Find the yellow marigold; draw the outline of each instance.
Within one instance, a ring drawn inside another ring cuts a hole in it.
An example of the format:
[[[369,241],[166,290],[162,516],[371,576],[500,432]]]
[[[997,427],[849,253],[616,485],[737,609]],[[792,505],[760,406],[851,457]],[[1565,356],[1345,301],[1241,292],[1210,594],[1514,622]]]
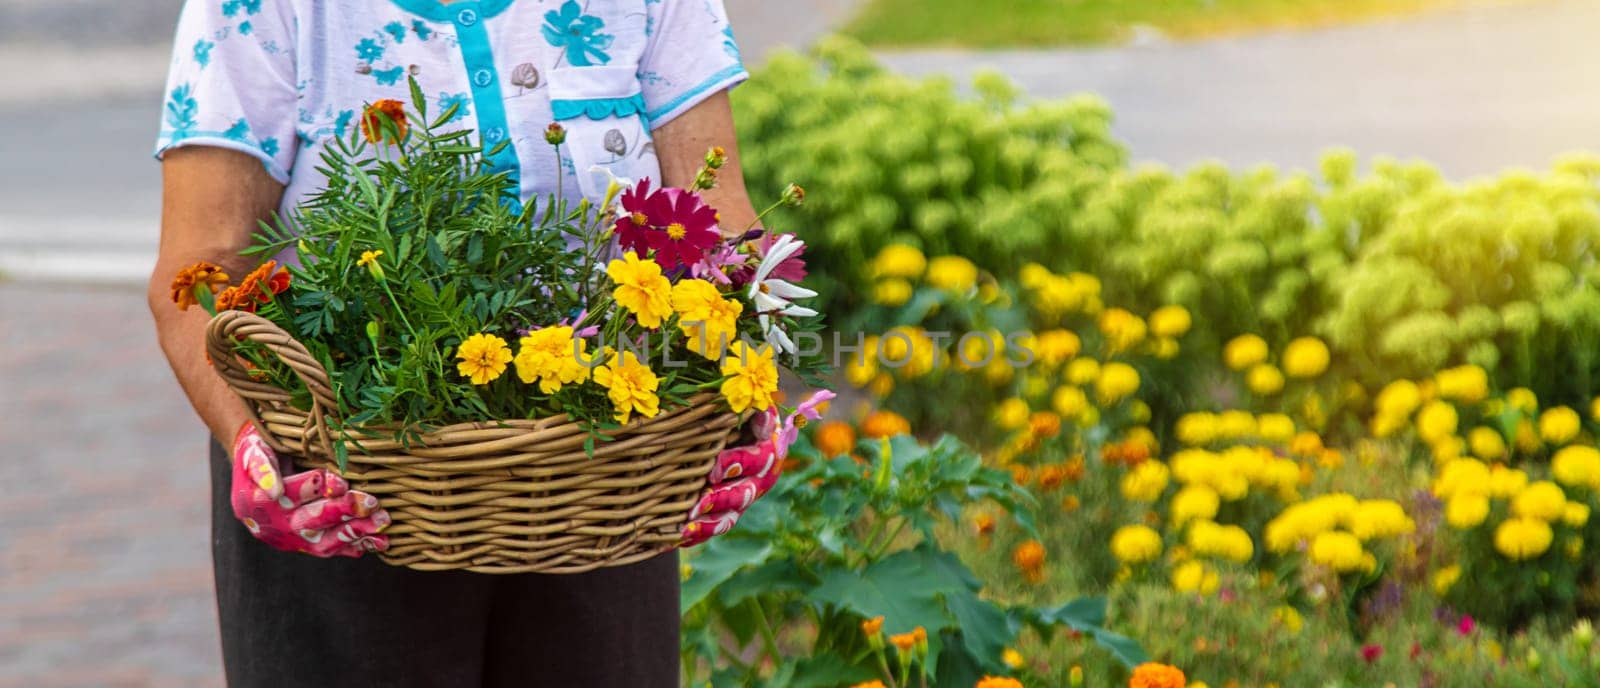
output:
[[[1456,432],[1459,418],[1455,407],[1447,402],[1436,401],[1426,404],[1419,413],[1416,420],[1417,436],[1431,444],[1447,438]]]
[[[1315,457],[1320,455],[1324,448],[1321,436],[1314,432],[1307,431],[1295,435],[1290,443],[1290,449],[1293,454],[1305,457]]]
[[[1524,417],[1518,421],[1514,430],[1514,444],[1517,450],[1524,454],[1533,454],[1543,449],[1543,444],[1533,421]]]
[[[1562,519],[1563,523],[1572,528],[1582,528],[1587,522],[1590,515],[1590,509],[1586,504],[1578,502],[1567,502],[1564,507],[1562,515]]]
[[[1190,560],[1176,566],[1171,574],[1170,581],[1175,590],[1186,593],[1197,593],[1203,595],[1210,595],[1218,589],[1220,581],[1217,572],[1198,560]]]
[[[736,413],[749,409],[765,410],[773,406],[778,384],[778,377],[774,356],[774,349],[764,346],[752,347],[739,340],[729,347],[721,364],[721,372],[726,378],[719,389],[728,402],[730,409]]]
[[[181,269],[175,276],[170,286],[171,299],[177,306],[179,310],[185,310],[199,302],[196,296],[197,289],[204,287],[214,293],[227,284],[230,278],[219,266],[205,261],[200,261]]]
[[[994,410],[994,417],[997,425],[1001,428],[1007,430],[1019,429],[1027,424],[1029,415],[1031,411],[1026,401],[1020,398],[1013,397],[1000,402]]]
[[[611,261],[607,267],[607,274],[616,285],[612,295],[615,301],[630,312],[642,326],[653,329],[660,326],[664,318],[672,315],[671,284],[662,273],[659,265],[654,260],[642,260],[630,250],[622,258]]]
[[[1013,670],[1021,669],[1024,665],[1025,661],[1021,653],[1013,648],[1008,647],[1002,651],[1001,660],[1004,665]]]
[[[1227,410],[1218,415],[1218,432],[1221,437],[1231,439],[1246,439],[1254,437],[1258,430],[1255,417],[1247,411],[1239,410]]]
[[[1158,337],[1173,338],[1180,337],[1188,332],[1192,325],[1192,319],[1188,310],[1182,306],[1176,305],[1168,305],[1157,309],[1149,315],[1149,330]]]
[[[1235,525],[1220,525],[1208,520],[1194,522],[1189,528],[1187,541],[1190,548],[1199,555],[1222,558],[1239,563],[1247,562],[1253,555],[1254,547],[1252,539],[1244,529]]]
[[[1232,339],[1225,345],[1223,354],[1225,364],[1232,370],[1241,371],[1265,361],[1268,355],[1268,346],[1265,340],[1258,335],[1246,334]]]
[[[1446,499],[1459,494],[1472,494],[1487,495],[1490,491],[1491,472],[1488,465],[1474,459],[1466,459],[1449,462],[1442,467],[1439,475],[1433,485],[1433,492],[1435,496]]]
[[[1148,424],[1152,416],[1151,408],[1144,401],[1136,399],[1130,403],[1128,408],[1129,418],[1132,422],[1140,424]]]
[[[844,366],[844,375],[849,382],[857,387],[868,387],[879,374],[878,355],[878,348],[881,340],[875,335],[862,338],[861,350],[853,353],[848,361]]]
[[[1138,564],[1153,561],[1162,552],[1162,543],[1160,535],[1154,530],[1144,525],[1131,525],[1122,527],[1113,533],[1110,542],[1111,551],[1118,560],[1126,564]]]
[[[1600,395],[1591,400],[1590,409],[1590,419],[1596,421],[1600,421]]]
[[[1257,434],[1263,441],[1282,444],[1287,444],[1294,438],[1296,430],[1294,420],[1285,414],[1263,414],[1257,418]]]
[[[911,429],[908,420],[899,414],[888,410],[877,410],[867,415],[863,420],[860,427],[862,435],[867,438],[880,439],[910,433]]]
[[[471,336],[461,343],[457,351],[457,368],[460,375],[467,378],[475,385],[485,385],[501,376],[513,358],[512,352],[504,339],[491,334],[478,333]]]
[[[684,279],[671,287],[670,299],[672,307],[679,317],[679,327],[689,349],[704,357],[715,360],[738,338],[737,321],[744,309],[740,301],[723,298],[714,285],[708,281],[699,279]]]
[[[1029,289],[1037,289],[1046,282],[1053,274],[1049,269],[1035,262],[1028,262],[1021,267],[1018,274],[1020,284]]]
[[[1169,519],[1174,527],[1179,527],[1191,521],[1214,519],[1220,505],[1220,498],[1214,489],[1204,485],[1188,485],[1178,491],[1173,498],[1169,506]]]
[[[1110,308],[1101,313],[1098,319],[1098,327],[1105,339],[1109,349],[1112,353],[1129,351],[1145,339],[1148,328],[1143,320],[1127,310],[1119,308]]]
[[[1063,329],[1052,329],[1038,334],[1032,340],[1028,348],[1034,352],[1040,364],[1052,369],[1060,365],[1078,354],[1081,349],[1081,341],[1075,332]]]
[[[1461,577],[1462,572],[1460,566],[1456,565],[1451,565],[1443,568],[1436,572],[1432,578],[1432,586],[1436,594],[1442,597],[1445,596]]]
[[[1094,383],[1100,377],[1100,363],[1094,359],[1086,358],[1073,359],[1068,365],[1065,376],[1070,384],[1082,386]]]
[[[1571,445],[1558,450],[1552,458],[1552,474],[1555,480],[1570,487],[1584,487],[1588,489],[1600,491],[1600,450],[1590,446]]]
[[[591,373],[590,361],[587,353],[587,342],[575,337],[573,328],[569,326],[554,326],[532,331],[521,339],[514,362],[518,376],[526,384],[538,382],[543,393],[552,394],[560,390],[563,385],[576,383],[588,380]]]
[[[1167,486],[1169,479],[1169,468],[1159,461],[1150,460],[1141,462],[1122,477],[1120,485],[1121,493],[1128,500],[1148,503],[1157,501]]]
[[[1538,413],[1539,405],[1537,397],[1533,391],[1524,387],[1519,387],[1508,391],[1505,396],[1505,402],[1512,408],[1517,410],[1526,416],[1532,416]]]
[[[1317,378],[1327,370],[1330,358],[1329,349],[1323,341],[1314,337],[1302,337],[1289,342],[1283,353],[1283,368],[1289,376],[1302,379]]]
[[[1298,634],[1303,627],[1304,622],[1302,616],[1296,608],[1286,605],[1281,605],[1274,608],[1272,612],[1272,618],[1274,622],[1280,624],[1292,634]]]
[[[1525,471],[1518,469],[1512,469],[1500,464],[1496,464],[1491,467],[1488,488],[1489,496],[1505,499],[1511,498],[1524,489],[1528,483],[1528,477]]]
[[[1500,432],[1491,428],[1480,426],[1471,430],[1468,435],[1467,441],[1473,455],[1478,458],[1485,461],[1495,461],[1505,458],[1507,454],[1507,446],[1503,437]]]
[[[1261,363],[1250,367],[1245,378],[1246,386],[1252,393],[1261,396],[1272,396],[1281,392],[1285,384],[1285,377],[1279,369],[1269,363]]]
[[[1076,386],[1063,385],[1054,391],[1051,398],[1052,407],[1056,413],[1065,418],[1078,418],[1088,406],[1088,400],[1086,394]]]
[[[1359,539],[1352,534],[1340,531],[1328,531],[1317,534],[1311,544],[1310,557],[1313,562],[1326,566],[1341,574],[1363,567],[1365,553]]]
[[[1215,414],[1200,412],[1186,414],[1180,417],[1175,428],[1175,432],[1179,440],[1187,446],[1202,446],[1210,444],[1215,441],[1220,433],[1218,420]]]
[[[1548,523],[1539,519],[1523,517],[1515,517],[1502,522],[1494,533],[1494,547],[1504,556],[1513,560],[1523,560],[1535,558],[1545,553],[1549,548],[1553,539],[1553,531]]]
[[[1482,494],[1464,493],[1449,498],[1445,506],[1445,515],[1446,521],[1450,526],[1459,530],[1466,530],[1480,525],[1487,517],[1490,507],[1489,499]]]
[[[928,261],[925,279],[930,286],[955,292],[966,292],[975,286],[978,276],[977,267],[968,259],[960,256],[948,255],[936,257]]]
[[[1184,688],[1186,684],[1186,678],[1183,672],[1174,666],[1159,663],[1147,662],[1136,667],[1129,681],[1129,688]]]
[[[1386,385],[1379,393],[1374,402],[1378,415],[1405,420],[1421,403],[1421,391],[1417,384],[1409,380],[1398,380]]]
[[[367,267],[375,263],[385,252],[382,250],[367,250],[363,251],[357,262],[357,267]]]
[[[1028,540],[1014,547],[1012,554],[1012,560],[1014,564],[1030,581],[1037,582],[1042,580],[1043,567],[1046,557],[1046,550],[1038,540]]]
[[[1465,365],[1438,372],[1435,377],[1439,397],[1465,404],[1476,404],[1485,400],[1489,393],[1488,375],[1484,368],[1476,365]]]
[[[1542,439],[1551,445],[1559,447],[1565,445],[1576,438],[1581,428],[1581,419],[1576,411],[1568,407],[1562,406],[1549,409],[1539,416],[1539,433]]]
[[[856,435],[854,429],[847,423],[840,421],[828,421],[818,426],[814,434],[814,445],[824,457],[830,458],[848,454],[856,445]]]
[[[897,278],[890,278],[879,281],[873,286],[872,295],[872,302],[885,306],[894,307],[907,303],[913,295],[914,287],[909,281]]]
[[[1415,524],[1397,501],[1384,499],[1362,500],[1347,519],[1350,531],[1362,542],[1380,538],[1387,538],[1415,532]]]
[[[878,277],[913,279],[920,277],[927,265],[927,260],[922,252],[916,248],[905,244],[891,244],[883,247],[874,259],[872,265],[872,273]]]
[[[975,684],[975,688],[1024,688],[1022,683],[1014,678],[1004,677],[985,676]]]
[[[1141,380],[1138,371],[1131,366],[1117,361],[1103,365],[1095,385],[1097,401],[1103,405],[1111,405],[1129,396],[1139,389]]]
[[[595,382],[608,390],[608,398],[612,401],[617,422],[627,423],[634,412],[648,418],[659,414],[659,399],[657,395],[659,380],[655,373],[631,351],[610,352],[605,364],[595,368],[592,374]]]
[[[1537,481],[1527,486],[1513,497],[1511,504],[1511,512],[1520,517],[1540,519],[1549,523],[1562,518],[1567,502],[1565,494],[1558,485],[1549,481]]]

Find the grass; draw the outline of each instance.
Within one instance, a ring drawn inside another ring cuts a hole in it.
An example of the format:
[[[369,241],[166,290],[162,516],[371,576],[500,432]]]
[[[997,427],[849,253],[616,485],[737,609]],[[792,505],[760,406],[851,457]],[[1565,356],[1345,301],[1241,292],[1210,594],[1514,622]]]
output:
[[[1195,39],[1267,29],[1317,27],[1399,15],[1461,4],[1468,0],[1002,0],[994,3],[969,0],[870,0],[844,32],[876,47],[926,47],[1007,48],[1116,43],[1127,39],[1136,25],[1148,25],[1175,39]]]

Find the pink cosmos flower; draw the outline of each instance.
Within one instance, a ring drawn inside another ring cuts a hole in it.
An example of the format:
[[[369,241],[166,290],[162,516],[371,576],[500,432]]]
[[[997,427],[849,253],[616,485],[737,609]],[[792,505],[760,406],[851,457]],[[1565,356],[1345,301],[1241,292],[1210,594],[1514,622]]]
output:
[[[799,419],[816,420],[822,416],[818,406],[836,397],[835,393],[829,390],[818,390],[809,396],[796,407],[795,412],[780,418],[779,408],[775,407],[768,409],[754,419],[753,424],[754,431],[759,438],[769,438],[774,444],[779,461],[786,458],[788,450],[797,438],[799,430],[804,424]]]
[[[1362,647],[1360,652],[1363,660],[1370,664],[1376,662],[1382,656],[1384,649],[1381,645],[1373,644],[1369,644]]]
[[[653,250],[654,260],[666,270],[693,265],[701,261],[721,237],[717,225],[717,211],[705,204],[699,195],[677,188],[650,189],[650,181],[647,177],[634,187],[622,192],[619,201],[622,210],[614,226],[619,242],[625,250],[630,250],[642,256]]]
[[[1466,636],[1471,635],[1475,629],[1476,624],[1474,618],[1470,615],[1464,615],[1458,622],[1456,628],[1459,635]]]

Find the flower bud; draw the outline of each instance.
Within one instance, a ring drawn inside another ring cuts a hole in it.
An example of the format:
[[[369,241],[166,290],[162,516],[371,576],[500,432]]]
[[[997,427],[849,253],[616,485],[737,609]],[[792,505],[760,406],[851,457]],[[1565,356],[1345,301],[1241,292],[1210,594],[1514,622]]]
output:
[[[708,168],[715,169],[722,167],[726,162],[726,151],[720,146],[714,146],[708,152],[705,158],[705,164]]]
[[[558,123],[552,122],[547,127],[545,131],[545,140],[551,145],[558,146],[565,142],[566,138],[566,133],[564,127]]]
[[[783,204],[790,207],[799,207],[804,202],[805,196],[805,190],[801,186],[791,183],[784,190],[780,198]]]
[[[1081,688],[1084,684],[1084,679],[1082,667],[1078,665],[1074,665],[1070,668],[1069,675],[1069,686],[1072,688]]]

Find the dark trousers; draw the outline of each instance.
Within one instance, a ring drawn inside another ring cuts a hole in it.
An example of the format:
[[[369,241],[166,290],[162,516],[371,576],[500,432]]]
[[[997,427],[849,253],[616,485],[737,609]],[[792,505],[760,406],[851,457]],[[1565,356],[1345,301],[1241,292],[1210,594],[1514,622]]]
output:
[[[212,444],[213,554],[223,653],[228,685],[237,688],[404,687],[551,686],[574,687],[676,687],[679,683],[679,566],[676,552],[628,566],[600,569],[590,573],[497,575],[460,572],[420,572],[384,564],[375,557],[326,559],[277,551],[255,540],[233,515],[229,500],[230,460],[220,446]]]

